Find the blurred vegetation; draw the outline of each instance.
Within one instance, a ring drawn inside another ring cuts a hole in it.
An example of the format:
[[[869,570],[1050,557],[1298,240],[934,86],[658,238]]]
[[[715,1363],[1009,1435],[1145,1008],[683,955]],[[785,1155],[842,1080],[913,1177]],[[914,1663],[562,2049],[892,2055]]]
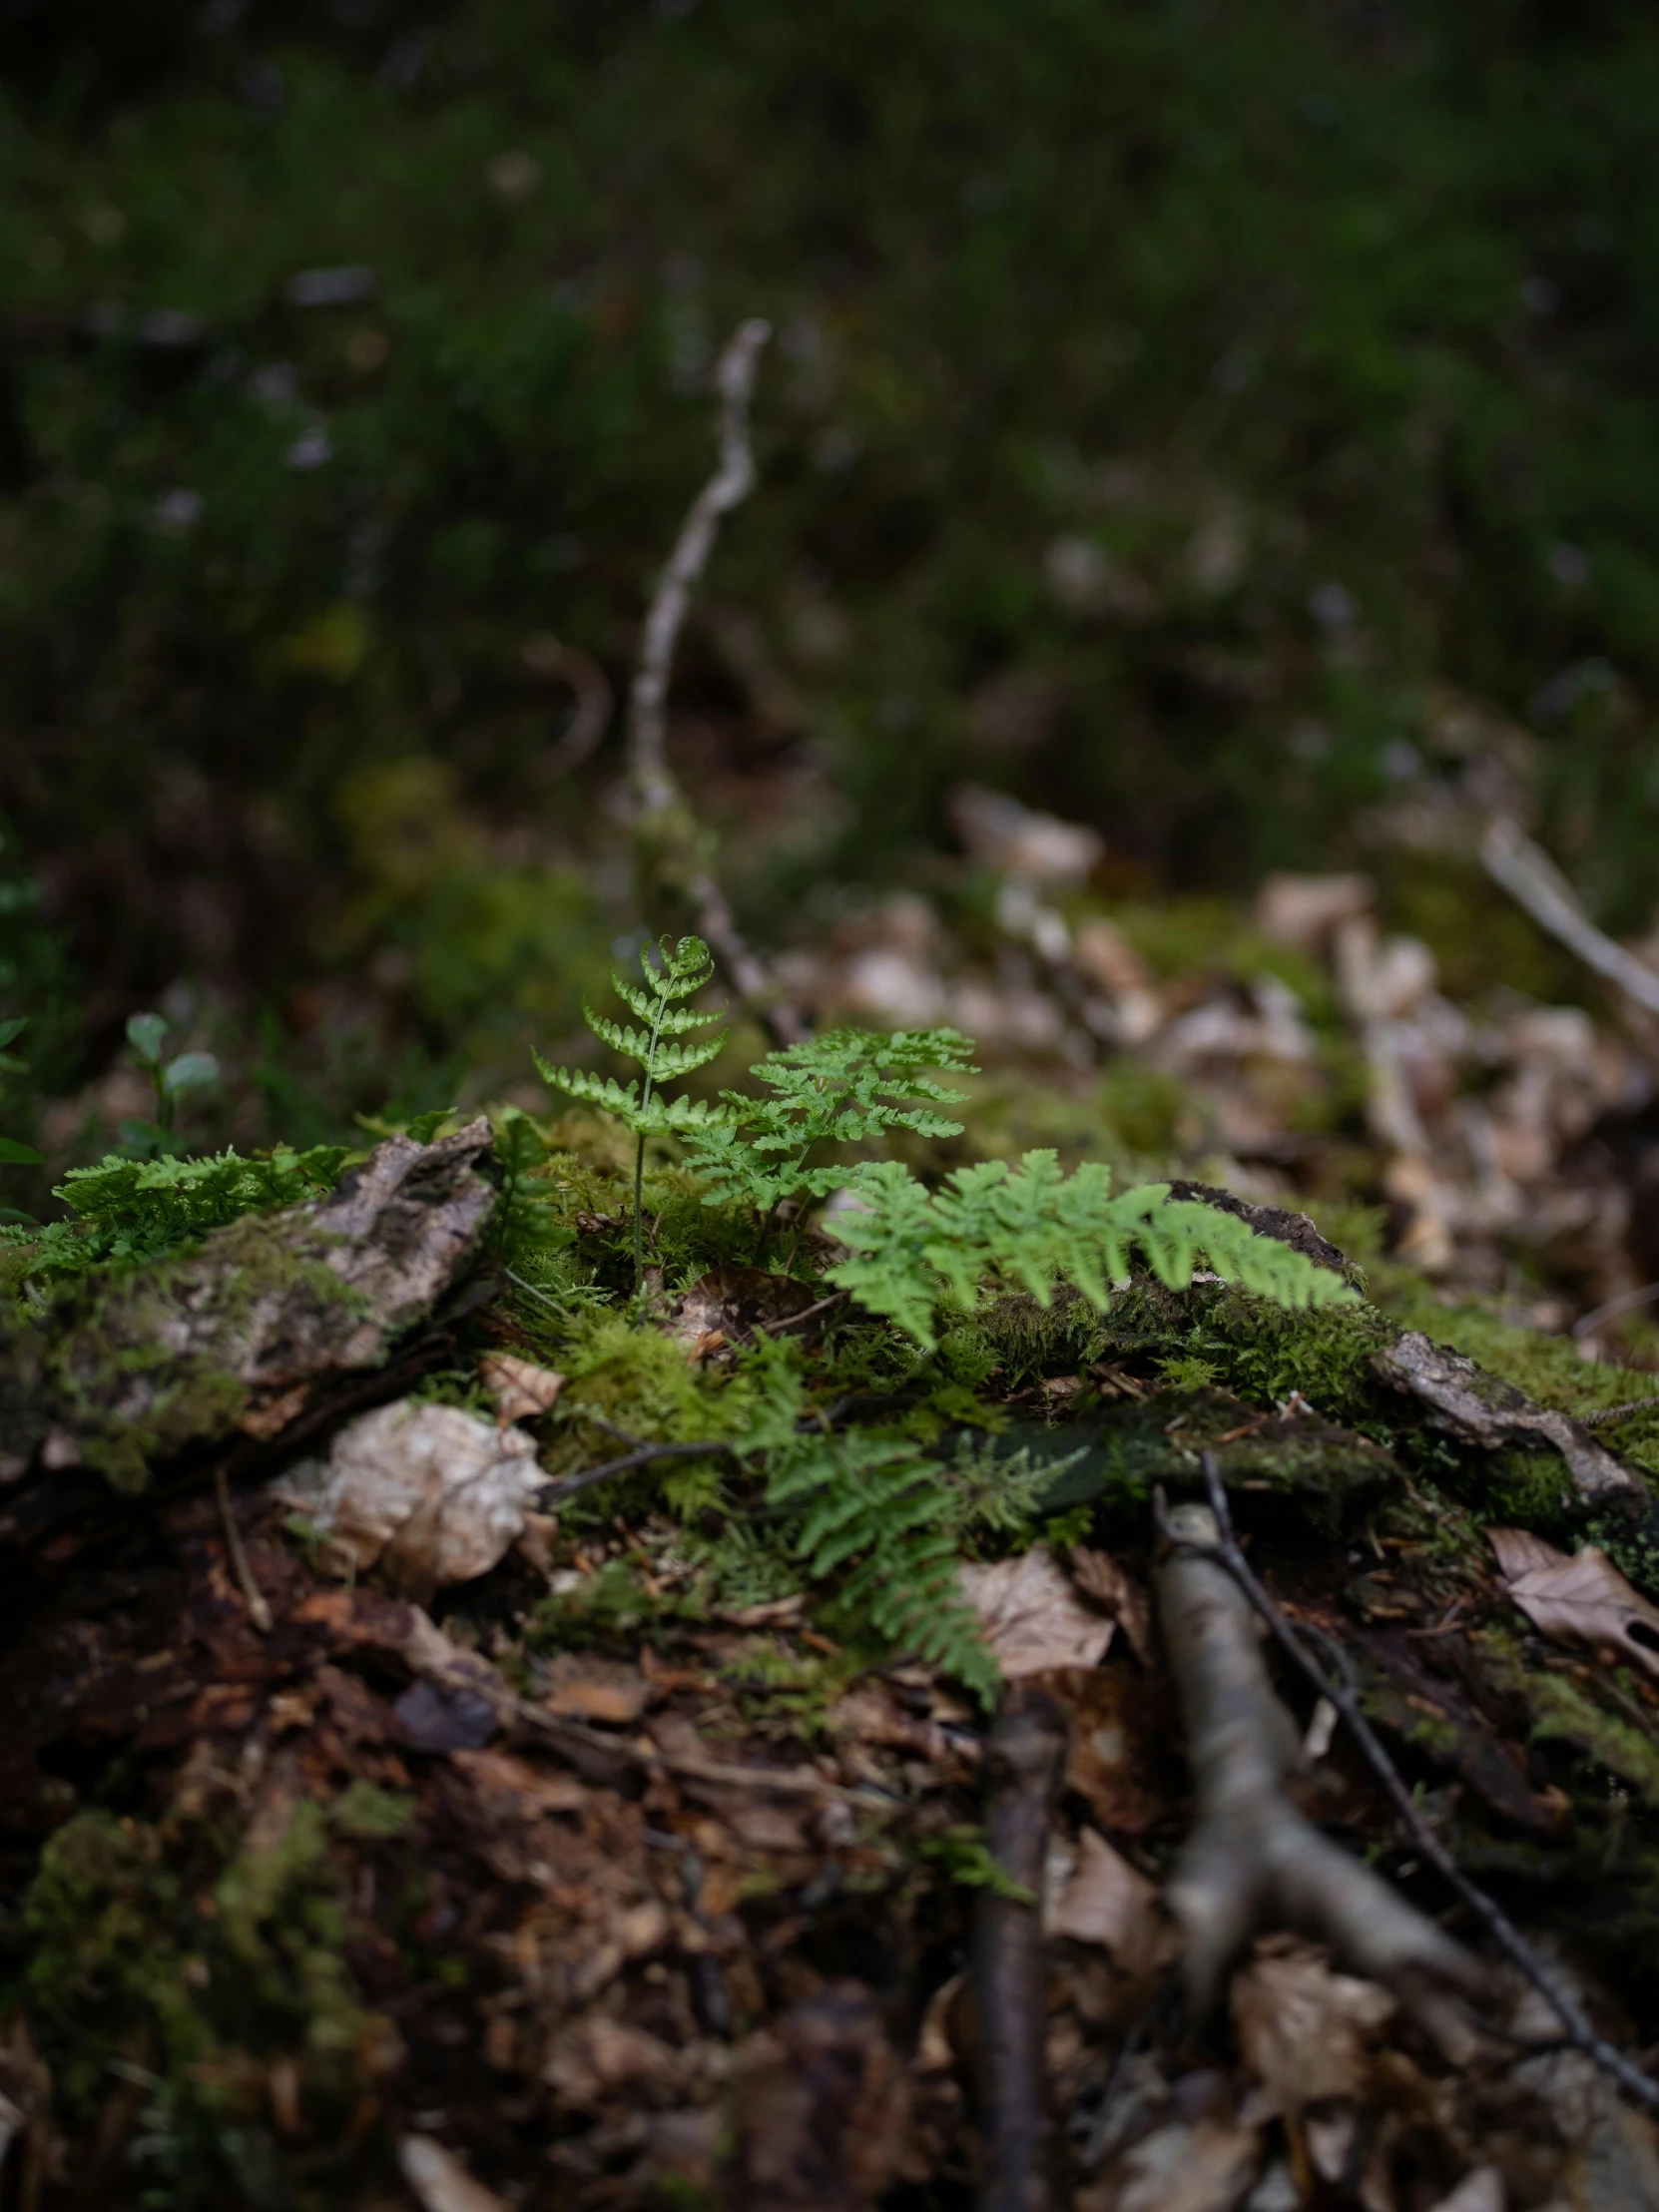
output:
[[[1559,990],[1560,966],[1474,876],[1367,847],[1366,811],[1435,783],[1465,703],[1537,733],[1532,773],[1551,843],[1609,927],[1646,922],[1659,777],[1659,428],[1650,401],[1659,322],[1659,200],[1650,181],[1659,22],[1627,0],[915,0],[914,6],[372,0],[9,0],[0,18],[0,1016],[30,1015],[7,1132],[73,1152],[77,1126],[49,1106],[110,1066],[129,1013],[154,1002],[238,1074],[197,1135],[316,1143],[391,1093],[408,1112],[526,1077],[525,1040],[561,1047],[617,939],[636,927],[612,736],[573,773],[550,760],[572,711],[545,634],[590,657],[622,696],[648,585],[710,456],[708,365],[741,315],[775,320],[757,414],[762,488],[728,533],[682,658],[675,742],[746,913],[771,943],[819,934],[860,885],[924,878],[951,783],[972,775],[1105,832],[1097,889],[1142,911],[1169,959],[1229,926],[1224,902],[1158,923],[1171,892],[1236,897],[1267,868],[1360,862],[1383,873],[1395,915],[1469,972]]]

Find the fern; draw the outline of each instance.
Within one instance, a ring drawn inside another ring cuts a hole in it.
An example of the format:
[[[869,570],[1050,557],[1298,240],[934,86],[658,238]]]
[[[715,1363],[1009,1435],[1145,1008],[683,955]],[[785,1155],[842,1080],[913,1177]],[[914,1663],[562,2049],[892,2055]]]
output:
[[[636,1137],[634,1205],[635,1289],[638,1294],[644,1282],[643,1176],[646,1136],[664,1132],[689,1133],[726,1118],[727,1109],[707,1101],[663,1100],[662,1084],[681,1078],[713,1060],[724,1046],[724,1033],[688,1042],[693,1032],[722,1021],[722,1014],[700,1014],[685,1004],[711,981],[715,964],[704,941],[688,935],[673,945],[667,937],[640,952],[642,986],[612,970],[613,989],[644,1027],[622,1024],[583,1005],[588,1027],[622,1057],[640,1064],[644,1077],[624,1084],[586,1071],[552,1067],[537,1053],[532,1054],[539,1074],[551,1086],[614,1114]]]
[[[767,1498],[768,1505],[803,1509],[794,1548],[814,1579],[825,1579],[857,1560],[838,1592],[842,1606],[867,1618],[880,1635],[951,1672],[990,1703],[1001,1676],[962,1592],[953,1529],[958,1505],[938,1465],[907,1440],[878,1430],[854,1428],[843,1433],[807,1434],[773,1455]]]
[[[689,1133],[686,1150],[709,1184],[706,1204],[748,1198],[762,1220],[754,1261],[761,1264],[778,1209],[785,1200],[802,1193],[821,1200],[845,1180],[845,1168],[810,1157],[822,1145],[856,1143],[897,1128],[927,1137],[956,1135],[963,1126],[932,1111],[933,1106],[959,1103],[965,1094],[937,1083],[929,1071],[970,1072],[970,1041],[951,1028],[881,1034],[847,1028],[830,1031],[770,1055],[749,1071],[772,1095],[757,1098],[727,1091],[730,1119]]]
[[[1243,1220],[1198,1202],[1169,1200],[1167,1185],[1146,1185],[1112,1196],[1108,1169],[1087,1163],[1066,1177],[1051,1151],[1034,1151],[1014,1171],[995,1161],[957,1170],[931,1195],[900,1164],[882,1163],[855,1170],[850,1181],[864,1208],[837,1221],[837,1233],[852,1255],[827,1272],[830,1280],[930,1350],[936,1341],[934,1318],[941,1301],[970,1309],[987,1279],[1022,1289],[1047,1306],[1058,1282],[1073,1285],[1099,1310],[1108,1305],[1110,1284],[1127,1276],[1137,1258],[1172,1290],[1189,1285],[1201,1257],[1215,1275],[1292,1308],[1347,1303],[1357,1296],[1343,1280],[1278,1240],[1257,1236]]]
[[[28,1248],[28,1274],[40,1280],[63,1279],[102,1266],[132,1266],[159,1260],[245,1214],[272,1211],[310,1200],[331,1189],[349,1152],[345,1147],[323,1146],[299,1153],[280,1147],[265,1158],[247,1159],[232,1151],[206,1159],[109,1157],[99,1165],[71,1171],[53,1193],[72,1209],[73,1218],[50,1223],[43,1229],[0,1228],[0,1241]]]

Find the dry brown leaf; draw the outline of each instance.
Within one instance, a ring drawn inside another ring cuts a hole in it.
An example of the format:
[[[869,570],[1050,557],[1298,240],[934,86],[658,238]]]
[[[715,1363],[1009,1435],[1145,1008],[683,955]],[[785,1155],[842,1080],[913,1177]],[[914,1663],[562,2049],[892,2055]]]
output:
[[[1234,1976],[1231,2001],[1241,2054],[1283,2111],[1290,2112],[1319,2099],[1358,2096],[1368,2071],[1370,2041],[1394,2012],[1394,2000],[1375,1983],[1332,1971],[1325,1951],[1291,1936],[1273,1936],[1258,1943],[1252,1963]]]
[[[491,1354],[480,1361],[479,1377],[495,1398],[499,1420],[508,1423],[548,1412],[555,1404],[566,1382],[564,1375],[509,1354]]]
[[[380,1564],[407,1587],[440,1586],[473,1579],[495,1566],[524,1529],[526,1512],[543,1480],[532,1439],[515,1428],[503,1430],[455,1406],[405,1399],[376,1409],[351,1423],[335,1437],[328,1460],[305,1490],[291,1472],[282,1485],[283,1495],[302,1506],[343,1568],[361,1570]]]
[[[424,2212],[507,2212],[502,2199],[472,2178],[460,2160],[434,2137],[408,2133],[398,2144],[398,2159],[402,2174]]]
[[[1242,2201],[1257,2171],[1261,2156],[1257,2133],[1218,2119],[1200,2119],[1195,2125],[1175,2120],[1142,2136],[1103,2177],[1075,2197],[1076,2212],[1229,2212]]]
[[[1123,1858],[1097,1831],[1085,1827],[1080,1834],[1077,1863],[1068,1883],[1048,1910],[1046,1923],[1049,1933],[1102,1946],[1117,1965],[1132,1976],[1154,1971],[1179,1949],[1179,1936],[1163,1914],[1158,1887]]]
[[[819,1288],[793,1278],[734,1263],[711,1269],[685,1292],[669,1323],[670,1335],[691,1354],[751,1342],[755,1333],[786,1333],[799,1342],[807,1332],[795,1325],[811,1310],[824,1304]]]
[[[1153,1664],[1152,1615],[1148,1595],[1110,1554],[1079,1545],[1070,1552],[1070,1568],[1081,1591],[1122,1627],[1132,1650],[1144,1666]]]
[[[1570,1557],[1526,1531],[1493,1527],[1486,1531],[1513,1602],[1547,1636],[1624,1658],[1659,1680],[1659,1609],[1641,1596],[1598,1547],[1586,1546]]]
[[[550,1663],[542,1700],[549,1711],[560,1717],[631,1726],[641,1716],[651,1696],[651,1685],[638,1667],[573,1653],[561,1653]]]
[[[1104,1655],[1113,1634],[1113,1623],[1083,1601],[1047,1546],[1038,1544],[1023,1554],[989,1565],[965,1565],[961,1570],[962,1588],[979,1619],[986,1640],[1009,1680],[1058,1668],[1095,1666]]]

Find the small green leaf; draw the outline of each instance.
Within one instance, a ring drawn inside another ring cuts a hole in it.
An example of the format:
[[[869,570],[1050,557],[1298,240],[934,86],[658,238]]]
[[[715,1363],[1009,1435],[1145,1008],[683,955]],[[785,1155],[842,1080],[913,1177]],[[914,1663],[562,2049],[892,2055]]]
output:
[[[37,1166],[44,1165],[43,1156],[33,1148],[16,1140],[0,1137],[0,1164]]]
[[[162,1088],[167,1097],[180,1096],[192,1090],[204,1088],[218,1081],[221,1074],[220,1063],[215,1055],[203,1052],[190,1052],[177,1057],[167,1067],[162,1076]]]
[[[0,1050],[12,1043],[28,1023],[28,1016],[12,1017],[0,1024]]]
[[[126,1025],[126,1034],[135,1051],[143,1061],[154,1065],[160,1060],[169,1025],[165,1017],[155,1012],[142,1012],[130,1016]]]

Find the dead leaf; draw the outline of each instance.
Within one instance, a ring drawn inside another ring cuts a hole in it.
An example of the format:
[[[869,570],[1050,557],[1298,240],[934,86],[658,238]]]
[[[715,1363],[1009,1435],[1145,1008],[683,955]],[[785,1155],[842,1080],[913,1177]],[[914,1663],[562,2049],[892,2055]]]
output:
[[[1046,1545],[1036,1545],[1023,1554],[989,1565],[966,1565],[960,1570],[963,1590],[979,1619],[986,1640],[1009,1680],[1054,1669],[1097,1666],[1110,1642],[1114,1625],[1080,1600],[1077,1591]]]
[[[1324,1950],[1293,1937],[1278,1936],[1259,1941],[1252,1963],[1234,1976],[1231,2002],[1241,2053],[1283,2112],[1294,2112],[1317,2100],[1358,2096],[1368,2071],[1370,2042],[1395,2011],[1393,1999],[1377,1984],[1333,1971]]]
[[[1541,1632],[1558,1640],[1624,1658],[1659,1680],[1659,1609],[1641,1596],[1597,1546],[1585,1546],[1570,1558],[1529,1532],[1495,1527],[1486,1531],[1512,1599]]]
[[[752,1267],[729,1263],[711,1270],[691,1286],[675,1308],[669,1334],[690,1353],[714,1351],[722,1345],[751,1343],[756,1332],[769,1333],[784,1331],[799,1341],[815,1326],[800,1327],[801,1317],[822,1303],[823,1293],[818,1286]]]
[[[513,1427],[503,1430],[456,1406],[405,1399],[376,1409],[351,1423],[336,1436],[328,1459],[310,1493],[298,1491],[289,1475],[282,1494],[301,1504],[344,1566],[361,1570],[380,1564],[407,1587],[435,1587],[473,1579],[496,1565],[524,1529],[527,1510],[543,1481],[533,1439]]]
[[[404,2178],[424,2212],[507,2212],[502,2199],[472,2178],[460,2160],[434,2137],[409,2133],[398,2144],[398,2162]]]
[[[1099,1827],[1131,1837],[1143,1834],[1167,1820],[1186,1787],[1178,1763],[1179,1721],[1168,1682],[1116,1664],[1100,1668],[1066,1686],[1065,1700],[1071,1717],[1065,1785],[1084,1799]]]
[[[544,1772],[513,1754],[497,1750],[457,1750],[451,1763],[469,1778],[494,1819],[532,1819],[546,1812],[567,1813],[581,1811],[591,1798],[588,1787],[572,1775],[561,1772]]]
[[[1192,2125],[1176,2120],[1141,2137],[1102,2179],[1077,2195],[1076,2212],[1229,2212],[1241,2202],[1261,2160],[1257,2133],[1224,2121],[1205,2118]]]
[[[1044,1916],[1048,1933],[1101,1946],[1123,1970],[1135,1976],[1156,1970],[1179,1950],[1179,1936],[1163,1913],[1158,1886],[1141,1874],[1093,1828],[1082,1829],[1074,1873]]]
[[[1502,2177],[1498,2167],[1484,2164],[1468,2173],[1449,2194],[1438,2201],[1431,2212],[1505,2212],[1506,2196]]]
[[[510,1354],[489,1354],[479,1363],[479,1378],[495,1397],[499,1421],[507,1423],[546,1413],[555,1405],[566,1380],[563,1375]]]
[[[399,1741],[409,1749],[430,1753],[477,1749],[488,1743],[497,1726],[496,1710],[487,1698],[468,1689],[445,1687],[420,1679],[403,1692],[392,1709]]]
[[[908,2113],[908,2083],[888,2037],[879,2002],[862,1982],[833,1979],[786,2012],[773,2027],[750,2037],[739,2054],[735,2169],[728,2201],[740,2212],[865,2212],[892,2178],[900,2158]]]
[[[1110,1554],[1079,1545],[1072,1548],[1069,1563],[1078,1587],[1123,1629],[1130,1646],[1143,1665],[1150,1666],[1153,1660],[1152,1617],[1148,1595]]]
[[[652,1687],[638,1667],[574,1653],[560,1653],[549,1666],[541,1698],[547,1709],[557,1716],[626,1726],[638,1721],[650,1698]]]

